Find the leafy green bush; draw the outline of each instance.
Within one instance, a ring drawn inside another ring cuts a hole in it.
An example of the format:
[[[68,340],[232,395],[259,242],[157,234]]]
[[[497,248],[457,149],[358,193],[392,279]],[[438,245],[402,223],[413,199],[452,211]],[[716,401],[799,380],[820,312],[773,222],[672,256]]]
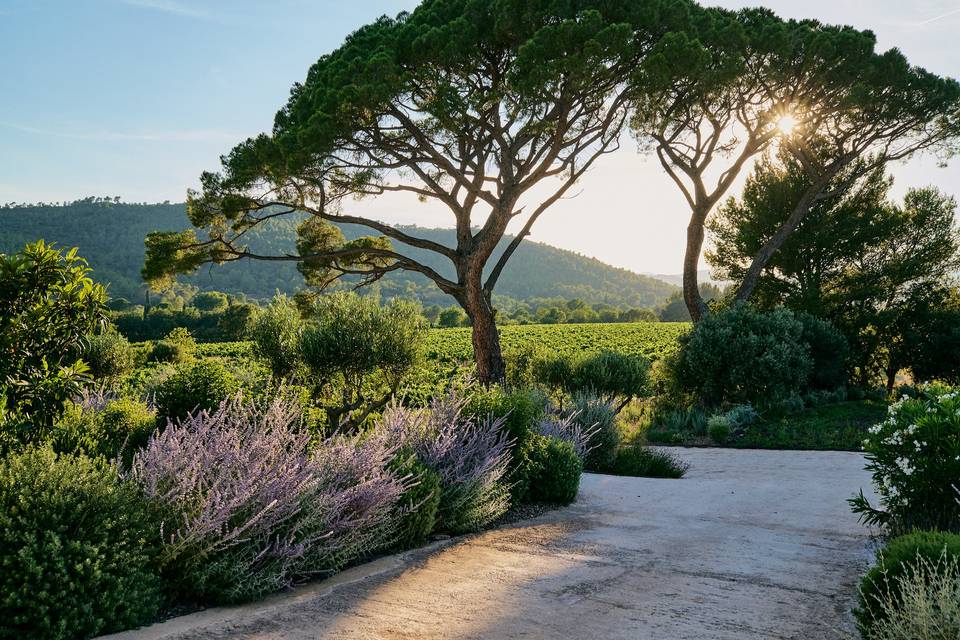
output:
[[[886,620],[900,610],[904,602],[904,591],[913,587],[911,578],[916,578],[917,570],[923,567],[944,566],[944,560],[953,563],[954,571],[960,556],[960,535],[937,532],[917,532],[895,538],[877,552],[877,563],[860,582],[858,606],[854,613],[863,637],[868,640],[877,640],[897,637],[883,635]],[[960,619],[954,618],[953,623],[960,624]],[[918,637],[941,637],[937,636],[913,636]],[[942,636],[946,638],[958,636]]]
[[[635,444],[619,450],[614,464],[609,472],[616,475],[638,477],[671,478],[681,478],[689,468],[688,464],[681,461],[668,452]]]
[[[218,291],[208,291],[198,293],[190,300],[190,305],[203,312],[217,313],[225,311],[228,307],[229,301],[226,294]]]
[[[252,322],[249,332],[255,355],[267,361],[274,376],[281,378],[287,377],[295,373],[300,363],[300,341],[304,326],[299,310],[293,301],[286,296],[278,295],[272,300],[270,305],[259,313]]]
[[[119,481],[113,468],[80,456],[58,456],[48,448],[36,448],[0,461],[0,637],[60,639],[86,638],[143,624],[157,614],[160,598],[160,581],[151,566],[155,551],[144,542],[154,537],[150,516],[136,488]]]
[[[394,395],[403,381],[411,372],[420,359],[422,343],[428,327],[417,304],[398,299],[381,306],[375,299],[354,294],[336,293],[318,298],[312,311],[313,322],[304,329],[301,339],[301,358],[323,390],[324,404],[330,427],[351,430],[360,426],[375,411],[381,410]]]
[[[82,358],[89,368],[91,376],[96,379],[115,379],[129,372],[133,366],[133,354],[130,344],[126,338],[113,329],[109,329],[100,333],[89,336]]]
[[[518,475],[526,485],[525,498],[530,501],[563,504],[568,504],[575,501],[579,488],[580,477],[583,470],[583,463],[576,453],[572,444],[555,438],[533,434],[525,442],[520,452],[522,473]]]
[[[162,362],[183,363],[192,359],[196,350],[196,341],[187,329],[178,326],[168,333],[164,339],[156,342],[153,347],[147,359],[152,362]]]
[[[155,400],[158,418],[162,421],[181,419],[196,411],[216,409],[225,399],[238,393],[239,388],[234,376],[227,371],[224,366],[214,360],[203,360],[177,370],[172,376],[161,382],[157,389]]]
[[[440,476],[418,459],[416,455],[408,450],[401,450],[390,464],[390,469],[400,478],[412,478],[395,507],[398,519],[395,547],[399,549],[407,549],[417,547],[427,541],[437,522],[437,514],[441,499],[442,487]]]
[[[691,332],[681,338],[682,347],[673,367],[679,386],[698,397],[706,406],[718,406],[724,403],[750,403],[755,405],[785,397],[800,390],[808,381],[813,364],[808,345],[803,341],[804,326],[790,311],[781,308],[765,313],[743,303],[727,309],[707,315]]]
[[[852,507],[865,523],[884,526],[893,534],[905,533],[915,528],[960,532],[960,506],[955,488],[960,474],[960,391],[945,387],[928,387],[921,398],[905,398],[890,405],[888,419],[870,428],[863,446],[876,490],[879,496],[881,509],[874,508],[862,493],[851,500]]]
[[[41,241],[27,245],[22,252],[8,255],[0,253],[0,384],[0,449],[16,447],[45,439],[50,428],[61,414],[64,401],[78,394],[83,384],[88,382],[88,369],[82,358],[84,337],[94,332],[106,319],[105,292],[102,286],[93,282],[86,261],[76,255],[76,248],[65,253]]]
[[[518,444],[524,441],[532,431],[533,427],[544,415],[546,406],[546,397],[534,390],[521,389],[507,390],[501,387],[484,387],[477,385],[472,388],[462,412],[465,417],[481,421],[487,419],[502,420],[502,429],[507,438]]]
[[[135,451],[144,446],[156,427],[156,414],[145,403],[129,398],[116,398],[108,401],[102,409],[84,406],[78,403],[71,403],[54,431],[53,448],[60,453],[81,452],[91,457],[102,457],[111,461],[119,458],[128,463]]]
[[[828,321],[818,318],[806,312],[795,312],[794,316],[803,326],[801,340],[808,345],[809,353],[812,360],[812,367],[807,383],[811,389],[831,390],[845,386],[848,381],[848,360],[850,356],[850,350],[847,338]]]
[[[533,366],[533,374],[542,383],[556,390],[561,390],[571,395],[586,394],[597,396],[614,405],[616,413],[634,398],[644,395],[649,387],[650,363],[641,356],[610,351],[602,351],[595,353],[577,356],[562,355],[537,361]]]
[[[724,414],[718,414],[708,418],[707,429],[708,435],[712,441],[718,444],[724,444],[729,438],[731,431],[731,424],[729,418]]]
[[[759,417],[758,412],[754,409],[752,405],[745,404],[736,405],[729,410],[725,415],[732,429],[736,430],[745,428],[756,421]]]
[[[602,472],[609,468],[614,462],[617,450],[621,443],[621,435],[616,423],[616,409],[607,401],[588,393],[578,393],[573,396],[571,406],[568,415],[572,415],[574,421],[584,429],[592,431],[588,442],[589,450],[584,457],[584,468],[589,471]]]

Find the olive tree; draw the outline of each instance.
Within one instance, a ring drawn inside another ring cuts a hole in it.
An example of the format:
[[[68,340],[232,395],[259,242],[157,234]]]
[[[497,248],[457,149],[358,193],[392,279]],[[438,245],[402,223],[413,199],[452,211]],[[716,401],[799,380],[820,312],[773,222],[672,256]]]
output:
[[[422,345],[428,326],[417,305],[397,299],[382,307],[375,299],[344,293],[335,293],[317,299],[309,314],[311,321],[303,331],[300,344],[301,356],[316,382],[329,428],[351,430],[362,424],[371,413],[381,410],[396,394],[401,384],[420,360]]]
[[[221,172],[202,175],[202,190],[188,194],[188,213],[197,232],[152,234],[147,240],[146,279],[156,283],[205,263],[243,259],[296,261],[310,284],[323,287],[344,275],[356,276],[362,286],[398,269],[421,273],[458,302],[469,317],[478,378],[485,383],[502,379],[505,371],[491,296],[505,265],[541,215],[567,193],[600,156],[617,149],[626,119],[630,77],[673,24],[685,24],[693,3],[683,0],[640,0],[626,4],[589,0],[570,3],[532,3],[520,0],[427,0],[411,13],[379,20],[353,33],[339,49],[321,58],[310,70],[304,83],[295,85],[288,104],[277,114],[272,132],[240,143],[224,158]],[[410,194],[443,206],[451,215],[456,231],[456,246],[445,246],[384,222],[350,212],[352,201],[390,193]],[[302,216],[296,251],[261,256],[243,244],[245,233],[279,216]],[[440,271],[410,257],[407,248],[427,250],[445,258],[449,267]],[[340,222],[364,226],[372,235],[347,242],[337,226]],[[516,233],[494,261],[494,253],[511,224]]]

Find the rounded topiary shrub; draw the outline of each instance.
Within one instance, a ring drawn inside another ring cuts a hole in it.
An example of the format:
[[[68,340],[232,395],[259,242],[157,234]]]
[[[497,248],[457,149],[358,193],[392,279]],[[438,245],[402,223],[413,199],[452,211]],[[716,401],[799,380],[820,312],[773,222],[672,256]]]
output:
[[[158,417],[162,420],[172,420],[181,419],[196,411],[208,411],[216,409],[226,399],[238,393],[239,386],[233,375],[220,363],[208,360],[198,362],[180,369],[161,383],[157,389],[155,400]]]
[[[407,549],[416,547],[426,542],[433,531],[437,521],[437,515],[442,493],[442,483],[439,475],[428,467],[411,452],[403,449],[393,460],[390,465],[391,469],[398,477],[409,478],[409,485],[402,495],[396,507],[398,520],[395,544],[396,549]]]
[[[583,469],[583,462],[576,452],[572,443],[548,436],[532,435],[528,440],[523,452],[525,470],[524,479],[528,487],[526,498],[532,502],[544,502],[562,504],[569,504],[575,500],[578,492],[580,479]]]
[[[903,578],[920,564],[937,565],[943,558],[952,559],[960,558],[960,535],[940,532],[917,532],[895,538],[877,552],[877,563],[860,582],[858,607],[853,610],[863,637],[869,639],[875,636],[874,629],[881,624],[902,599],[901,590],[905,584]]]
[[[109,379],[116,378],[130,371],[133,365],[133,354],[130,344],[127,339],[116,331],[111,329],[102,333],[89,336],[83,355],[83,359],[90,369],[90,374],[96,379]]]
[[[60,639],[84,638],[140,625],[156,615],[161,598],[160,581],[152,568],[153,550],[145,541],[155,537],[148,512],[136,487],[119,481],[111,466],[80,456],[57,456],[51,449],[42,447],[5,459],[0,467],[0,637]]]
[[[804,386],[809,378],[813,364],[808,345],[803,341],[804,326],[790,311],[781,308],[766,313],[744,304],[739,304],[729,309],[709,314],[698,323],[693,331],[681,338],[681,349],[672,367],[680,388],[696,396],[709,407],[725,403],[767,404],[796,392]]]

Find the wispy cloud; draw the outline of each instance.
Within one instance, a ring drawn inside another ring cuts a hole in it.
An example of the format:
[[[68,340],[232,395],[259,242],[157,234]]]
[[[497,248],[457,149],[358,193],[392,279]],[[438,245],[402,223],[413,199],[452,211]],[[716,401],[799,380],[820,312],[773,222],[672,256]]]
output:
[[[926,20],[919,22],[913,23],[913,26],[924,26],[941,20],[955,15],[960,14],[960,7],[957,8],[942,14]]]
[[[119,0],[124,4],[141,8],[175,14],[187,17],[198,18],[211,18],[210,13],[202,9],[171,0]]]
[[[225,131],[204,129],[194,130],[179,130],[148,132],[118,132],[97,130],[85,131],[59,131],[5,122],[0,122],[1,127],[26,133],[68,139],[98,141],[108,142],[113,141],[172,142],[237,142],[246,136]]]

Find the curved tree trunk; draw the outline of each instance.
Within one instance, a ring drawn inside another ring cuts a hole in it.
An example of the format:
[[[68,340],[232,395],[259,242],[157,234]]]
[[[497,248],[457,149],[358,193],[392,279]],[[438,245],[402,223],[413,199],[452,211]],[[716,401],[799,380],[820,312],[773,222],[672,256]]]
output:
[[[505,377],[505,364],[502,354],[498,330],[496,324],[494,311],[489,297],[480,290],[473,295],[467,295],[461,303],[472,323],[472,340],[478,380],[485,385],[503,382]]]
[[[683,299],[694,323],[698,322],[709,313],[709,308],[700,293],[698,278],[698,268],[704,237],[704,225],[705,215],[695,212],[692,217],[687,229],[687,240],[684,259],[683,280]]]

